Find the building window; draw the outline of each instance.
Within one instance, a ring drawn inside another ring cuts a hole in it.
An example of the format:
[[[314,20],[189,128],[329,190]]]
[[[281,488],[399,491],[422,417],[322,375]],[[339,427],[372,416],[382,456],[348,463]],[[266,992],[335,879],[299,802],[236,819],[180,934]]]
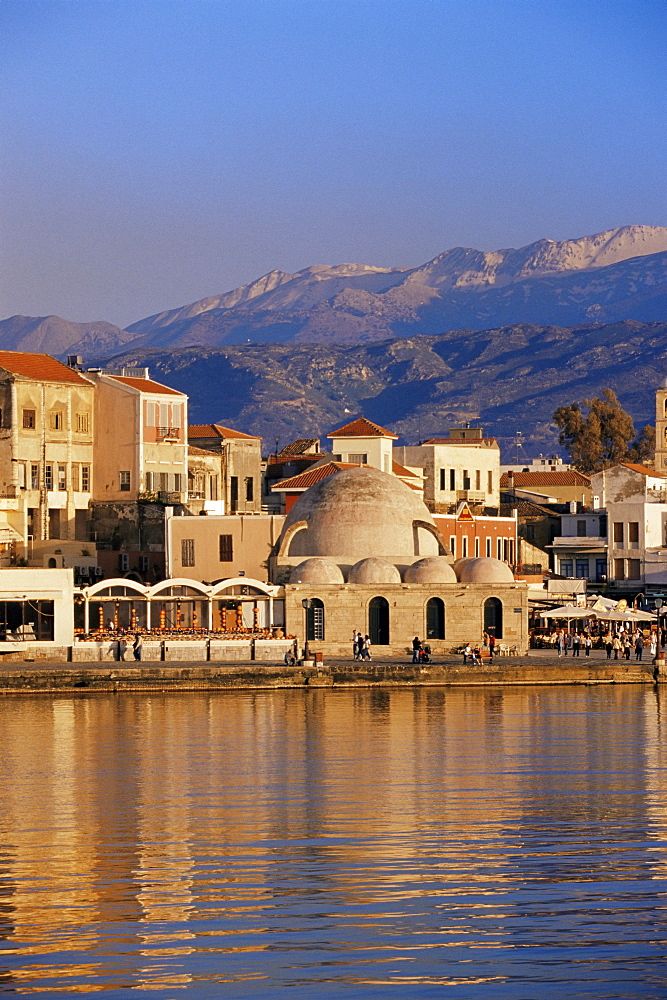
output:
[[[595,566],[596,578],[596,582],[602,582],[606,580],[607,566],[606,559],[596,559]]]
[[[121,491],[130,491],[130,471],[120,471],[119,474],[119,485]]]
[[[254,479],[251,477],[246,477],[245,482],[245,494],[246,502],[252,502],[254,499]]]
[[[527,541],[534,542],[535,538],[535,524],[525,524],[524,529],[524,536]]]
[[[450,469],[449,472],[450,485],[449,487],[450,491],[455,491],[456,487],[456,469]]]
[[[428,600],[426,608],[426,635],[427,639],[438,640],[445,638],[445,609],[444,602],[439,598],[435,597]]]
[[[367,464],[367,453],[350,453],[348,456],[349,463],[354,464]]]
[[[34,429],[36,426],[36,411],[31,409],[25,409],[22,411],[23,423],[23,429]]]
[[[560,572],[561,576],[569,578],[573,577],[573,561],[570,559],[566,560],[562,559],[560,563]]]
[[[477,492],[481,491],[481,470],[476,470],[475,476],[476,478],[476,484],[475,488]]]
[[[576,578],[581,579],[588,579],[589,565],[588,559],[577,559],[575,563],[575,574]]]
[[[628,559],[628,580],[641,580],[641,560],[637,559]]]
[[[219,554],[221,562],[229,562],[233,561],[233,536],[226,534],[219,536]]]
[[[45,467],[45,487],[47,491],[53,489],[53,466],[48,463]]]
[[[480,556],[480,541],[479,537],[476,537],[474,543],[474,552],[475,558],[479,558]]]
[[[489,635],[493,635],[497,639],[502,639],[503,635],[503,610],[501,601],[498,598],[492,597],[486,600],[484,606],[484,629]]]
[[[195,563],[195,544],[194,539],[181,539],[181,562],[183,567],[194,567]]]
[[[66,465],[58,465],[58,491],[64,491],[67,489],[66,474]]]
[[[492,554],[492,540],[489,536],[486,539],[486,551],[485,553],[487,558],[491,558]]]
[[[492,493],[493,491],[493,475],[492,471],[489,471],[488,474],[487,493]]]
[[[586,519],[577,520],[577,537],[586,537],[587,533],[586,526]]]
[[[63,415],[62,411],[51,411],[50,416],[50,428],[53,430],[61,430],[63,427]]]
[[[471,490],[471,482],[468,470],[463,470],[463,484],[462,486],[463,490]]]
[[[614,522],[613,527],[613,540],[615,544],[622,547],[623,543],[623,522]]]
[[[90,492],[90,466],[86,465],[81,465],[81,492]]]
[[[389,605],[387,600],[383,597],[377,596],[370,601],[368,615],[369,634],[371,646],[388,645],[390,641],[390,624]]]
[[[179,429],[181,426],[181,408],[180,404],[172,404],[172,422],[171,426],[175,429]]]
[[[77,433],[88,433],[89,429],[89,413],[76,413],[76,429]]]
[[[324,640],[325,636],[324,609],[323,601],[314,597],[310,602],[306,609],[306,638],[310,641]]]
[[[639,522],[628,522],[628,539],[629,547],[637,548],[639,544]]]
[[[238,505],[238,476],[230,476],[230,505],[232,513],[236,512]]]
[[[450,550],[452,557],[456,558],[457,553],[456,536],[450,536]]]
[[[496,542],[496,558],[501,561],[502,561],[503,554],[502,539],[497,537]]]
[[[217,501],[218,497],[218,479],[217,475],[209,475],[209,499]]]
[[[614,559],[614,574],[616,580],[625,580],[625,570],[624,559]]]
[[[154,474],[151,472],[146,472],[145,477],[146,491],[153,491],[153,484]]]
[[[440,470],[440,490],[445,492],[446,488],[446,471],[444,468]]]
[[[39,465],[35,464],[31,464],[31,489],[39,489]]]
[[[468,557],[468,537],[463,535],[462,540],[462,549],[461,553],[463,559]]]
[[[78,492],[80,488],[80,472],[78,463],[73,463],[71,467],[71,488],[73,492]]]
[[[183,492],[183,475],[180,473],[176,473],[174,477],[174,488],[176,492]]]

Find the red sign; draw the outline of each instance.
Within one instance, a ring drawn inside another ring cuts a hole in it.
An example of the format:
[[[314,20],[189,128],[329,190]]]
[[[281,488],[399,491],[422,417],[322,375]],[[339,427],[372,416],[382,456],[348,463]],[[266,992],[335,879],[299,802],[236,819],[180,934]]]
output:
[[[463,503],[457,515],[457,521],[462,522],[474,522],[474,518],[470,510],[469,506],[465,503]]]

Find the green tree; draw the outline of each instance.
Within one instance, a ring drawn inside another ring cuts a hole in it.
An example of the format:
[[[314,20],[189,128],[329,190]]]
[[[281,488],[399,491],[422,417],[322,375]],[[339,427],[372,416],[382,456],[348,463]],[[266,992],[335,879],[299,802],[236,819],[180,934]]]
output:
[[[568,450],[572,464],[580,471],[589,474],[626,461],[641,462],[651,457],[654,451],[654,429],[647,425],[635,441],[635,426],[631,417],[620,404],[612,389],[605,389],[601,396],[557,408],[552,418],[559,429],[559,443]]]

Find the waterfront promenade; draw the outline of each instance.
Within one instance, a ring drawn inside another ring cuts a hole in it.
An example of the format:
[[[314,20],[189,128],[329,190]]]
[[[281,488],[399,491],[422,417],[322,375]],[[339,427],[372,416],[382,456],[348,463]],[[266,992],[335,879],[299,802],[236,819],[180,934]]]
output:
[[[642,661],[607,659],[605,651],[593,651],[590,657],[559,657],[550,650],[531,650],[525,656],[500,656],[476,666],[463,664],[461,655],[440,655],[429,665],[412,664],[410,655],[376,655],[371,662],[354,661],[352,657],[327,659],[323,665],[288,667],[282,663],[234,662],[171,662],[167,663],[124,661],[85,664],[54,661],[0,663],[0,694],[38,692],[42,693],[112,691],[118,692],[296,688],[338,688],[354,686],[459,686],[627,683],[642,684],[667,681],[664,667],[659,671],[648,656]]]

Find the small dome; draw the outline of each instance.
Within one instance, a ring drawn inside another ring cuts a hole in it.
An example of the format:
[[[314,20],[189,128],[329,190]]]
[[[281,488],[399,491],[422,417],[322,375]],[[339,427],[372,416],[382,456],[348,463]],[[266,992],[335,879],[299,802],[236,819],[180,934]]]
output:
[[[457,578],[454,569],[444,556],[435,556],[422,559],[408,567],[404,573],[404,583],[457,583]]]
[[[401,583],[400,573],[394,565],[380,558],[370,557],[357,562],[350,570],[348,574],[348,583],[355,584],[392,584]]]
[[[478,584],[514,583],[514,576],[509,566],[505,563],[495,558],[481,557],[466,560],[457,573],[460,583]]]
[[[319,557],[314,557],[305,560],[291,570],[290,577],[290,583],[295,584],[299,583],[320,584],[339,584],[345,581],[341,570],[337,564],[331,560]]]

